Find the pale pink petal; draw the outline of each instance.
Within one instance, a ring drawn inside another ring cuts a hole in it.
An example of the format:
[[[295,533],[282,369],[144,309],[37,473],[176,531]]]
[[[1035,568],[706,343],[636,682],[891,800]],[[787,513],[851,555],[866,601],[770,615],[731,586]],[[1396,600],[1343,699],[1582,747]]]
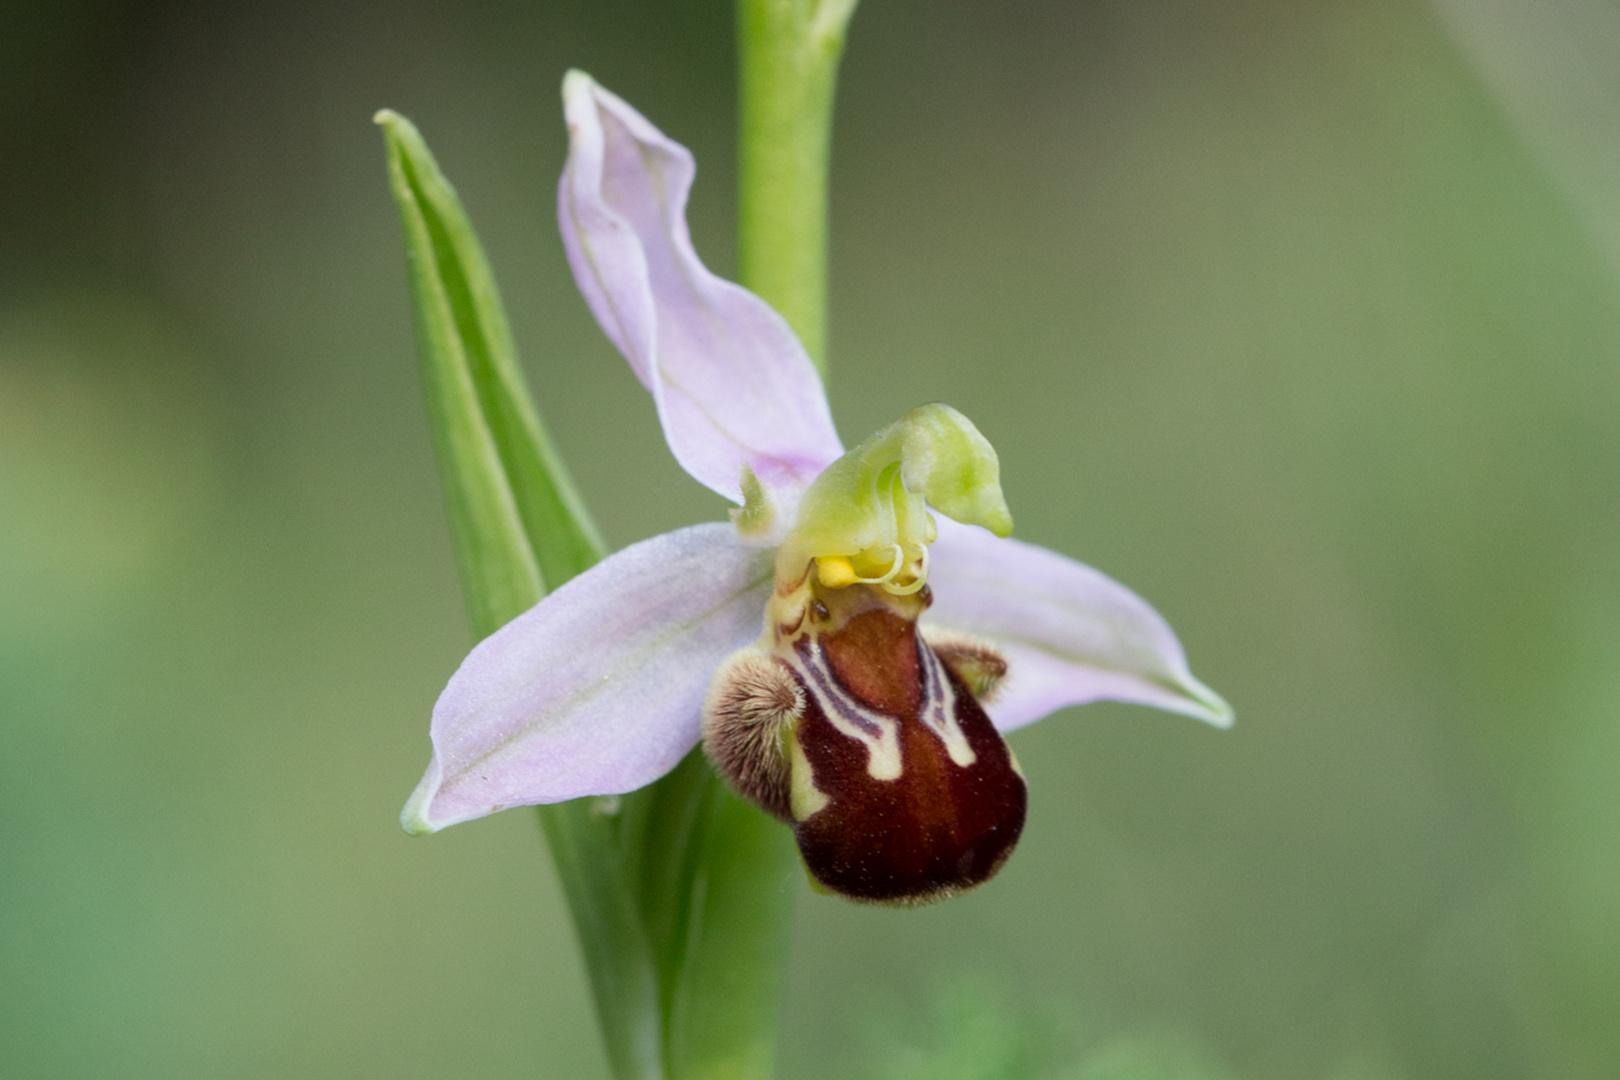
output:
[[[1008,731],[1039,719],[1061,707],[1105,699],[1143,704],[1188,715],[1223,728],[1232,724],[1232,708],[1190,673],[1181,645],[1166,621],[1135,593],[1097,571],[1054,552],[941,518],[937,543],[931,549],[929,575],[935,601],[924,623],[962,631],[995,644],[1010,662],[1007,681],[986,708],[999,729]]]
[[[559,186],[559,223],[574,276],[597,320],[653,396],[671,453],[690,475],[717,492],[740,502],[740,476],[745,465],[770,487],[801,488],[842,452],[818,374],[787,322],[758,296],[707,271],[693,250],[684,214],[695,168],[691,153],[665,136],[631,106],[575,70],[563,82],[571,151]]]
[[[506,808],[635,790],[667,772],[698,742],[701,705],[711,676],[728,654],[758,638],[772,579],[772,552],[739,544],[730,525],[716,523],[683,529],[638,543],[601,562],[477,645],[450,680],[434,708],[431,729],[434,754],[427,772],[401,815],[408,832],[429,832]]]

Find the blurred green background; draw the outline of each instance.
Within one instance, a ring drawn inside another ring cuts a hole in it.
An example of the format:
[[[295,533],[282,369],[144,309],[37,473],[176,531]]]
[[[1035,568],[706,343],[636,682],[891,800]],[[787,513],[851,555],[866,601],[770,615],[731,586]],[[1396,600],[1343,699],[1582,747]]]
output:
[[[833,182],[831,399],[847,440],[935,398],[965,409],[997,446],[1021,535],[1091,562],[1142,592],[1177,626],[1197,672],[1238,708],[1233,732],[1123,705],[1071,710],[1014,737],[1033,795],[1022,851],[978,894],[916,913],[864,909],[804,893],[780,1051],[786,1080],[852,1077],[1312,1078],[1613,1078],[1620,1071],[1620,254],[1604,224],[1617,222],[1620,65],[1552,70],[1620,45],[1612,2],[1207,0],[867,0],[855,20],[840,93]],[[668,458],[647,401],[574,292],[551,215],[564,144],[556,87],[566,66],[581,65],[698,153],[692,229],[711,267],[731,269],[733,53],[726,2],[7,2],[0,13],[0,868],[0,1077],[605,1077],[576,951],[532,815],[520,810],[414,841],[394,821],[427,759],[428,707],[469,644],[417,389],[401,249],[371,112],[391,105],[419,123],[484,234],[541,407],[614,545],[721,512]],[[1554,46],[1520,55],[1522,15]]]

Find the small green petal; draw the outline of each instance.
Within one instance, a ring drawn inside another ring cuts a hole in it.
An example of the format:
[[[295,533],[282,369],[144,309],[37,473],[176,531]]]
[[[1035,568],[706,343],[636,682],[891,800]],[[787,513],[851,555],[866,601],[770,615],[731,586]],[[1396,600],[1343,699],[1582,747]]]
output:
[[[776,520],[776,507],[768,492],[749,466],[744,465],[740,485],[744,501],[741,507],[728,512],[738,534],[745,539],[762,539],[769,536]]]

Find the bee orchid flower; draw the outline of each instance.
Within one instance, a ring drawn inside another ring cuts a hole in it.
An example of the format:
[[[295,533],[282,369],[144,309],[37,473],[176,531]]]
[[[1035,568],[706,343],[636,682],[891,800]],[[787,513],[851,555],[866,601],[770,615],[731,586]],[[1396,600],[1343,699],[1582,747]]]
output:
[[[856,900],[905,904],[939,899],[986,881],[1010,854],[1024,823],[1024,776],[1001,735],[1066,706],[1106,699],[1157,706],[1227,727],[1231,709],[1191,674],[1173,631],[1147,603],[1107,576],[1056,553],[1013,540],[994,450],[967,418],[947,405],[921,405],[846,453],[812,362],[784,319],[758,296],[709,272],[696,255],[684,219],[694,159],[634,109],[578,71],[563,83],[571,151],[559,187],[559,221],[572,271],[595,317],[651,395],[671,453],[693,478],[738,504],[729,521],[685,528],[629,546],[565,584],[474,648],[439,697],[431,721],[433,760],[401,815],[406,830],[423,834],[514,806],[631,792],[668,772],[701,740],[716,770],[743,795],[791,826],[813,881]]]

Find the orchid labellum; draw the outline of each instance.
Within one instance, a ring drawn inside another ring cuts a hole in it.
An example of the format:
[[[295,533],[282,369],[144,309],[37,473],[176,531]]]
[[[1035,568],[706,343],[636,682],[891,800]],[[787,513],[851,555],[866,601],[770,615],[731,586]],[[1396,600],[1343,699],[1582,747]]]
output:
[[[1191,674],[1172,630],[1142,599],[1105,576],[1058,554],[1012,540],[995,451],[968,419],[947,405],[922,405],[846,453],[836,433],[816,369],[785,321],[759,297],[708,272],[695,254],[684,219],[694,160],[633,108],[577,71],[563,85],[571,148],[559,190],[559,221],[573,273],[596,318],[651,394],[671,452],[692,477],[739,504],[730,521],[683,529],[632,545],[572,580],[478,645],[451,679],[432,713],[433,760],[401,816],[407,831],[428,832],[510,807],[632,791],[667,773],[701,738],[716,769],[744,796],[791,826],[810,875],[822,887],[857,900],[908,904],[938,899],[983,883],[1003,864],[1022,831],[1027,797],[1021,770],[1001,735],[1064,706],[1104,699],[1143,703],[1229,726],[1230,708]]]

